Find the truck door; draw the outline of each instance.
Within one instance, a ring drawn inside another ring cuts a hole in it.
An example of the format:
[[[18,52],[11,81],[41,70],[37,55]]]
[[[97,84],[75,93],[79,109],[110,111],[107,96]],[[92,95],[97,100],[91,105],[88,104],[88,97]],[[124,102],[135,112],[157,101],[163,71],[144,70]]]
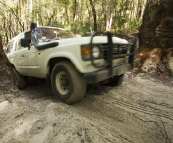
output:
[[[31,46],[31,49],[28,49],[28,47],[22,47],[21,44],[21,38],[25,37],[23,36],[25,35],[22,35],[17,38],[15,51],[13,53],[13,62],[16,68],[19,73],[27,76],[31,76],[35,74],[36,72],[38,75],[38,69],[37,54],[38,50],[33,46]]]

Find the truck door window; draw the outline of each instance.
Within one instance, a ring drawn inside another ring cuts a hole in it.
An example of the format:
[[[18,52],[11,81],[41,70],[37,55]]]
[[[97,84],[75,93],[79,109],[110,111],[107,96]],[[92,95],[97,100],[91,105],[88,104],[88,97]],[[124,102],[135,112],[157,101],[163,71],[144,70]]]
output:
[[[24,49],[22,48],[26,48],[27,47],[22,47],[21,44],[21,40],[23,37],[23,35],[19,37],[16,43],[16,51],[19,50]]]
[[[13,52],[13,45],[14,41],[12,41],[8,43],[7,48],[7,53],[9,53]]]

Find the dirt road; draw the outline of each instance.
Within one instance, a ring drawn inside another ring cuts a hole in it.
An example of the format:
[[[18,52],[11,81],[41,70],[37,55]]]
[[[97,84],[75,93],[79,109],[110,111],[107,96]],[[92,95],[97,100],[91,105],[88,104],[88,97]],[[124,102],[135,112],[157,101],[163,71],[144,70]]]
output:
[[[22,91],[20,97],[11,98],[10,95],[0,96],[0,143],[173,143],[173,87],[165,85],[151,78],[137,76],[130,81],[125,83],[121,86],[116,88],[106,87],[98,87],[98,89],[88,91],[84,100],[73,105],[67,105],[57,101],[52,100],[53,94],[50,86],[43,80],[29,82],[27,88]]]

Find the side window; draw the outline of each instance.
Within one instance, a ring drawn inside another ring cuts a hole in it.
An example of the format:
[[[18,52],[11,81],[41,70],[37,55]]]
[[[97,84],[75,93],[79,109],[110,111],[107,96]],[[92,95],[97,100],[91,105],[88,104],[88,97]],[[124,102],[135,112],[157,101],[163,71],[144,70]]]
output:
[[[18,46],[17,45],[17,41],[15,40],[13,44],[15,48],[14,49],[15,52]]]
[[[7,48],[6,52],[9,53],[10,45],[10,43],[7,44]]]
[[[21,46],[21,39],[25,36],[23,35],[22,35],[19,37],[18,38],[15,45],[16,49],[16,51],[23,49],[24,47]]]
[[[12,41],[8,43],[7,48],[7,53],[9,53],[13,52],[13,45],[14,41]]]
[[[21,45],[21,38],[19,38],[17,42],[17,49],[15,50],[19,50],[23,48]]]

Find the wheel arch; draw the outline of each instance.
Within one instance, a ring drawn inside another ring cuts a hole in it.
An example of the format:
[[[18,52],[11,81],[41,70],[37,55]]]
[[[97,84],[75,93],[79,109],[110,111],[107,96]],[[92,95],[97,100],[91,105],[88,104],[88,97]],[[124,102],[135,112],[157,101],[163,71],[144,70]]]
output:
[[[79,70],[77,70],[77,68],[74,64],[69,58],[61,57],[54,57],[56,58],[51,58],[48,63],[48,72],[50,76],[51,74],[53,69],[56,64],[62,61],[66,61],[72,64],[77,71],[79,72]]]

